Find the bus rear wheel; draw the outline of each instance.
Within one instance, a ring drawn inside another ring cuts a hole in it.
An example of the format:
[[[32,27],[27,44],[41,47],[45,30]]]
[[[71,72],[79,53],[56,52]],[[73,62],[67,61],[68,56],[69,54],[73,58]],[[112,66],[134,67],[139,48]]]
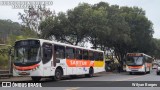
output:
[[[87,77],[93,77],[94,71],[94,69],[92,68],[89,69],[89,74],[84,75]]]
[[[56,69],[55,74],[56,75],[52,78],[57,81],[61,80],[62,76],[62,71],[60,69]]]
[[[131,75],[134,73],[130,72],[128,73]]]
[[[77,78],[77,75],[70,75],[71,78]]]
[[[31,77],[33,82],[39,82],[41,79],[41,77],[38,77],[34,76],[32,77]]]

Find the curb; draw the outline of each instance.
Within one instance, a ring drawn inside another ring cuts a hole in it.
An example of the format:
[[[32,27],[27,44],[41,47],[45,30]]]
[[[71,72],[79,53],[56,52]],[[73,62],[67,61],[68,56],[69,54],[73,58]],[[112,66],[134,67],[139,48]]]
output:
[[[0,82],[7,81],[12,81],[10,82],[15,81],[27,81],[32,79],[29,77],[11,77],[9,78],[0,78]]]

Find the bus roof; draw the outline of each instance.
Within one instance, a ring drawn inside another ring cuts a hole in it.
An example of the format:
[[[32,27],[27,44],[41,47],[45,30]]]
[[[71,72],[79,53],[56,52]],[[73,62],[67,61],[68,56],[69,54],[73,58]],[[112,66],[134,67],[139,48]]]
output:
[[[75,48],[84,49],[95,51],[101,52],[105,52],[104,51],[92,49],[87,48],[78,46],[76,46],[68,44],[58,42],[49,40],[42,39],[30,38],[28,39],[22,39],[25,40],[40,40],[42,42],[46,42],[54,44],[66,46]],[[23,40],[18,40],[18,41],[22,41]],[[17,41],[16,41],[16,42],[17,42]]]

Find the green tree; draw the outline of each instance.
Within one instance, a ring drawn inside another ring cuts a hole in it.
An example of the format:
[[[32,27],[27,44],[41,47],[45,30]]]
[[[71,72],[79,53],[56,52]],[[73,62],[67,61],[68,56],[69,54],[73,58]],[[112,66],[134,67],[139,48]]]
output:
[[[93,5],[92,8],[91,12],[89,12],[88,29],[90,33],[88,33],[89,41],[93,44],[93,48],[102,48],[100,49],[104,50],[107,36],[110,34],[110,28],[108,26],[108,12],[107,10],[109,5],[107,4],[109,3],[105,3],[101,2],[100,3]]]
[[[152,55],[153,55],[153,57],[157,58],[155,59],[160,59],[160,39],[153,38],[152,41],[153,41],[152,44],[152,52],[149,53]]]
[[[24,14],[20,13],[18,14],[20,19],[22,20],[22,25],[30,29],[31,30],[32,30],[38,34],[39,35],[41,33],[38,29],[39,26],[42,21],[43,21],[48,17],[54,17],[54,12],[53,12],[48,9],[46,9],[45,4],[42,8],[42,6],[40,6],[37,8],[33,8],[32,6],[25,10],[24,9]]]
[[[151,46],[153,31],[152,24],[150,20],[148,20],[148,19],[145,15],[145,11],[144,11],[141,9],[137,7],[132,7],[134,8],[128,7],[121,7],[121,9],[123,16],[128,24],[130,28],[131,32],[130,32],[132,41],[131,45],[132,45],[130,49],[131,49],[131,52],[138,52],[149,53],[151,50],[152,46]]]
[[[91,8],[89,4],[84,3],[82,4],[78,4],[80,5],[71,10],[68,10],[66,14],[62,12],[58,13],[58,15],[53,18],[49,18],[45,20],[45,21],[40,24],[40,27],[39,27],[42,33],[42,38],[49,38],[56,39],[58,41],[64,42],[75,45],[78,45],[78,43],[84,41],[86,37],[89,32],[88,31],[88,27],[86,27],[88,22],[88,10],[89,12]]]
[[[149,54],[152,52],[159,52],[153,49],[158,48],[157,45],[158,42],[152,38],[153,32],[152,23],[145,15],[145,11],[140,8],[136,7],[121,7],[117,5],[109,5],[108,3],[104,2],[99,2],[99,3],[92,5],[85,3],[80,4],[76,7],[67,11],[65,14],[65,12],[61,12],[57,14],[54,18],[52,17],[47,18],[47,19],[40,24],[39,28],[41,31],[42,38],[51,39],[55,39],[55,40],[71,44],[76,45],[83,42],[88,41],[92,44],[94,48],[100,48],[101,50],[105,50],[105,48],[114,48],[116,54],[119,58],[117,59],[121,60],[124,58],[127,52],[141,52]],[[154,48],[151,46],[154,45]]]
[[[20,24],[16,22],[12,22],[11,20],[0,20],[0,44],[6,44],[7,42],[7,40],[9,36],[9,35],[13,34],[11,35],[19,35],[23,32],[21,30],[20,32],[21,26]]]
[[[127,47],[129,46],[131,41],[130,34],[130,28],[128,24],[125,20],[125,19],[122,15],[119,9],[119,6],[115,5],[114,5],[110,6],[110,7],[108,11],[109,11],[109,17],[108,15],[109,20],[108,24],[111,29],[111,33],[109,37],[111,39],[106,40],[109,42],[110,46],[112,46],[114,48],[115,52],[115,54],[120,58],[118,58],[119,60],[123,59],[123,58],[126,54],[127,53],[129,48]]]

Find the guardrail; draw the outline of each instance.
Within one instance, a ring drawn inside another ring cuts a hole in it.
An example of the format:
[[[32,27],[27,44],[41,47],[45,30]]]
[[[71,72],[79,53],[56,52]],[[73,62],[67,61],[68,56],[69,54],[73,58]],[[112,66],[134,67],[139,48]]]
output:
[[[12,76],[12,73],[10,73],[10,70],[0,70],[0,78],[4,77],[8,77],[8,78]]]

